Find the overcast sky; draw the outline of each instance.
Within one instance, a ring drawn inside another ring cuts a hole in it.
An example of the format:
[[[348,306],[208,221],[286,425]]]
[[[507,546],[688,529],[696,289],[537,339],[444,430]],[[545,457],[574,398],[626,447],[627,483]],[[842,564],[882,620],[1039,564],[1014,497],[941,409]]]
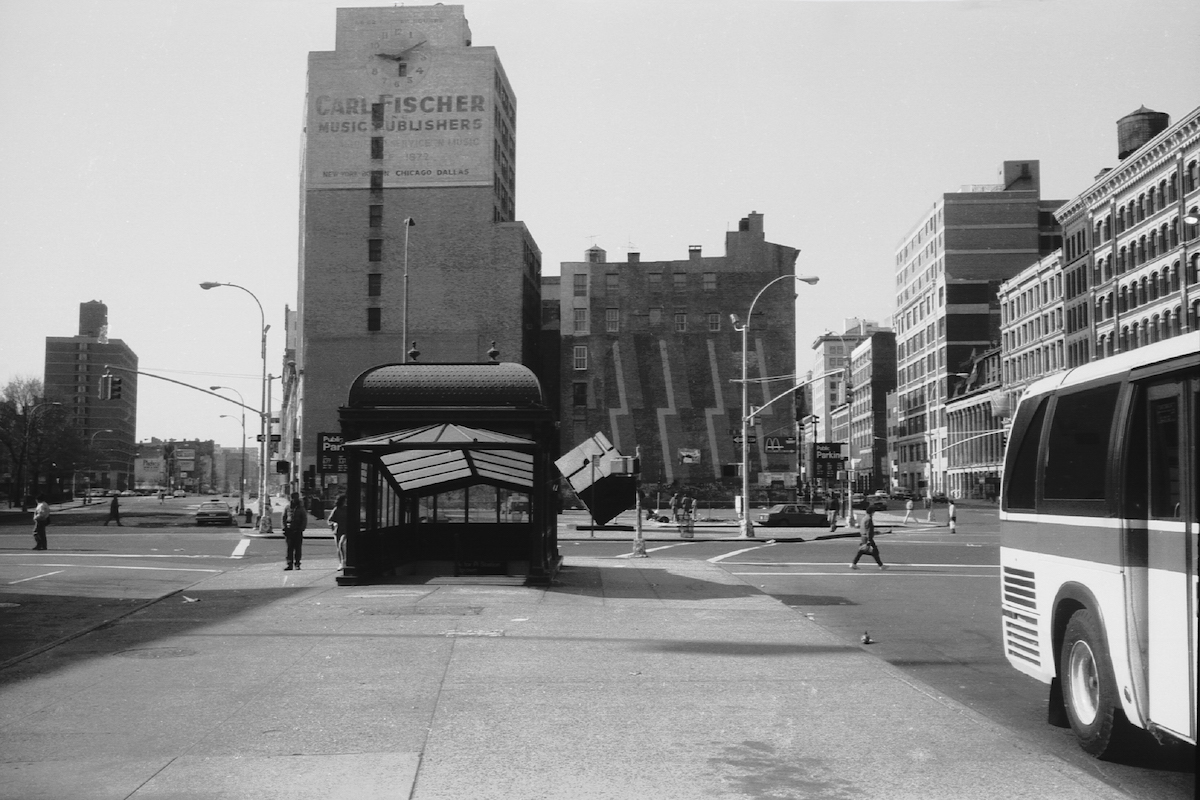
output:
[[[496,46],[518,99],[517,213],[541,247],[546,275],[596,243],[618,262],[634,249],[646,260],[682,259],[694,243],[708,255],[723,255],[724,233],[752,210],[764,214],[767,240],[802,249],[796,271],[821,277],[818,286],[798,288],[799,367],[810,366],[813,338],[855,316],[890,321],[895,248],[943,192],[995,180],[1003,160],[1039,159],[1045,198],[1067,199],[1085,191],[1101,168],[1116,164],[1116,120],[1144,105],[1178,119],[1200,104],[1200,4],[1193,0],[991,0],[927,2],[637,0],[473,0],[463,3],[476,45]],[[307,52],[334,49],[335,8],[360,4],[326,0],[0,0],[0,381],[43,374],[45,337],[77,334],[79,303],[98,299],[109,305],[109,332],[137,352],[141,369],[205,387],[223,383],[257,399],[260,373],[258,309],[237,289],[199,290],[199,281],[234,281],[253,291],[267,308],[270,371],[280,369],[284,307],[296,305],[299,173]],[[138,438],[201,438],[236,447],[241,434],[224,403],[175,385],[143,377],[139,382]]]

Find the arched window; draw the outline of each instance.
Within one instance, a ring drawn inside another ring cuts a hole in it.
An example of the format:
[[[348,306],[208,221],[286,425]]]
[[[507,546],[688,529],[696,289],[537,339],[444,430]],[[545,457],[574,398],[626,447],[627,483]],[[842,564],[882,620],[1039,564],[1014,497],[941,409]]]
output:
[[[1173,173],[1170,177],[1168,187],[1168,196],[1169,202],[1177,202],[1178,173]]]
[[[1156,272],[1152,272],[1149,278],[1148,285],[1148,300],[1157,300],[1159,295],[1158,273]]]
[[[1191,161],[1187,166],[1184,189],[1185,193],[1190,192],[1196,188],[1197,184],[1197,175],[1198,165],[1197,161]]]
[[[1187,284],[1190,285],[1200,282],[1200,253],[1192,255],[1189,260],[1189,268],[1186,275]]]
[[[1128,325],[1121,328],[1120,341],[1120,351],[1124,352],[1129,349],[1129,335],[1130,331]]]
[[[1159,277],[1160,283],[1159,296],[1167,296],[1171,291],[1171,283],[1169,275],[1172,270],[1168,267],[1164,267]]]
[[[1127,269],[1127,260],[1128,256],[1126,248],[1123,245],[1119,250],[1117,260],[1117,270],[1118,274],[1124,274]]]
[[[1170,291],[1178,291],[1180,287],[1180,263],[1177,261],[1172,264],[1170,271]]]
[[[1123,206],[1116,211],[1116,232],[1119,234],[1123,232],[1126,228],[1125,215],[1125,210]]]
[[[1144,220],[1146,215],[1145,197],[1144,193],[1137,198],[1136,205],[1136,214],[1135,219],[1139,222]]]
[[[1128,294],[1126,286],[1121,285],[1118,301],[1118,309],[1122,314],[1128,310]]]
[[[1146,236],[1139,237],[1137,244],[1137,251],[1135,264],[1141,264],[1146,262],[1147,258]]]
[[[1102,226],[1102,241],[1108,241],[1111,237],[1111,221],[1110,217],[1106,217],[1103,221]]]
[[[1145,305],[1148,301],[1148,294],[1147,277],[1142,277],[1138,284],[1138,305]]]
[[[1110,292],[1104,296],[1104,312],[1105,310],[1104,318],[1109,319],[1113,317],[1113,294]]]
[[[1159,341],[1161,337],[1160,332],[1161,320],[1160,316],[1156,314],[1148,326],[1149,339],[1151,343]]]
[[[1179,220],[1176,218],[1171,221],[1169,239],[1169,247],[1173,248],[1179,245]]]
[[[1150,259],[1156,258],[1158,250],[1157,245],[1157,237],[1155,232],[1153,232],[1148,236],[1147,251],[1147,257]]]

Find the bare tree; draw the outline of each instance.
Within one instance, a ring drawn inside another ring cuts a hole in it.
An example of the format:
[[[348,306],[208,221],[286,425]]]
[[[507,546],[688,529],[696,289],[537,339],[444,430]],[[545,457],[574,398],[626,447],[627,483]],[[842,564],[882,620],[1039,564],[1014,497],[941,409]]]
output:
[[[42,380],[33,377],[19,376],[10,380],[0,391],[0,445],[8,462],[10,506],[19,502],[23,510],[28,508],[29,494],[39,485],[41,474],[71,469],[82,452],[80,435],[61,403],[45,398]]]

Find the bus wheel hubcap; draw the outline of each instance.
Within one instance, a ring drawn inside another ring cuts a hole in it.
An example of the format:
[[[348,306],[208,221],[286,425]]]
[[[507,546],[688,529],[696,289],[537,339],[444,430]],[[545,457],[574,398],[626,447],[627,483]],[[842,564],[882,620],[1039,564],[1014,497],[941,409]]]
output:
[[[1096,717],[1099,704],[1099,683],[1095,659],[1090,647],[1085,641],[1078,641],[1072,646],[1068,668],[1070,680],[1070,695],[1071,705],[1082,724],[1091,724]]]

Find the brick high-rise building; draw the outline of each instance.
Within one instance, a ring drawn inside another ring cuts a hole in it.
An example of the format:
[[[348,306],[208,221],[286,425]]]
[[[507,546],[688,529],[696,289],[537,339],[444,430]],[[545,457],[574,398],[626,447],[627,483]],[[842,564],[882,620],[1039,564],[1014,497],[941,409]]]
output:
[[[315,466],[319,434],[339,432],[337,412],[356,376],[375,365],[402,362],[415,341],[420,362],[482,362],[494,343],[502,360],[522,363],[537,371],[540,328],[540,251],[524,224],[516,220],[516,98],[494,48],[475,46],[461,5],[338,8],[335,50],[310,53],[303,172],[298,306],[296,314],[294,383],[284,387],[284,414],[299,441],[298,468]]]
[[[585,261],[561,263],[561,279],[548,279],[546,285],[559,287],[557,315],[550,311],[547,320],[557,317],[560,327],[559,387],[562,451],[568,451],[593,434],[601,431],[626,456],[641,446],[643,481],[647,484],[711,485],[725,477],[729,489],[741,484],[736,475],[724,475],[723,467],[741,462],[741,451],[735,440],[741,425],[742,334],[730,324],[732,313],[743,323],[755,297],[770,281],[793,274],[798,249],[765,241],[762,214],[752,213],[727,234],[724,256],[705,256],[693,245],[686,260],[646,262],[633,252],[625,262],[609,262],[602,248],[590,248]],[[763,292],[753,310],[748,337],[749,403],[760,407],[795,386],[795,281],[782,281]],[[792,395],[764,410],[751,430],[750,475],[756,485],[758,472],[796,472],[796,454],[785,446],[796,430]]]
[[[942,194],[905,238],[895,257],[897,304],[894,320],[897,343],[898,381],[898,440],[891,444],[896,453],[899,483],[919,493],[946,490],[947,427],[945,409],[951,377],[970,368],[973,357],[1000,344],[999,284],[1062,246],[1062,234],[1053,213],[1064,201],[1041,199],[1039,161],[1004,161],[997,184],[964,186],[960,191]]]
[[[136,454],[137,356],[122,340],[108,338],[107,306],[99,301],[80,303],[79,335],[71,337],[46,337],[44,390],[47,400],[61,402],[78,428],[87,448],[87,464],[80,468],[83,484],[97,488],[125,490],[133,488],[134,459]],[[111,371],[114,376],[120,378],[120,397],[100,399],[100,379],[107,366],[122,368]]]

